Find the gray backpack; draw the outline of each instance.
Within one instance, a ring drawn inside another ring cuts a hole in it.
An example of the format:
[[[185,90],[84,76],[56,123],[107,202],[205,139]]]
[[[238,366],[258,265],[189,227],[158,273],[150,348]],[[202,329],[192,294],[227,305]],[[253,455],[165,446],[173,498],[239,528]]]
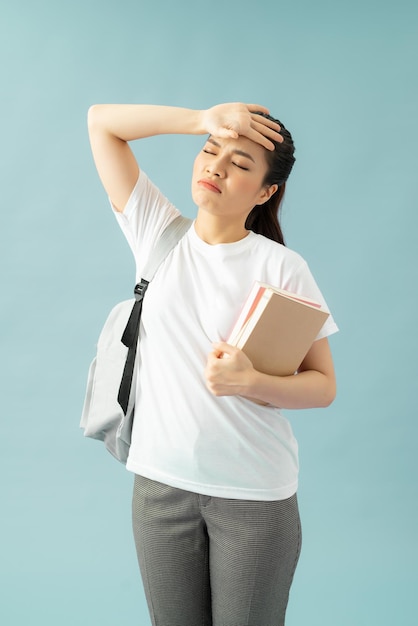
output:
[[[179,215],[166,227],[152,252],[143,272],[143,279],[134,287],[135,299],[126,300],[116,305],[108,316],[98,339],[96,355],[91,364],[88,372],[87,385],[80,426],[84,431],[85,436],[103,441],[108,451],[122,463],[126,463],[129,452],[135,408],[135,398],[137,366],[136,352],[142,304],[147,287],[161,263],[190,227],[192,221]]]

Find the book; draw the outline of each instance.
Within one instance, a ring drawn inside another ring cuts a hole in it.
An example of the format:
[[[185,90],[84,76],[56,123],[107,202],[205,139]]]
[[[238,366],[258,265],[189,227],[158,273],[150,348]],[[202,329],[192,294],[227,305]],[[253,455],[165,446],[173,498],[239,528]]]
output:
[[[297,370],[313,343],[318,333],[329,315],[320,304],[308,298],[257,281],[254,285],[227,340],[228,343],[241,349],[251,361],[255,369],[267,374],[284,376],[294,374]]]

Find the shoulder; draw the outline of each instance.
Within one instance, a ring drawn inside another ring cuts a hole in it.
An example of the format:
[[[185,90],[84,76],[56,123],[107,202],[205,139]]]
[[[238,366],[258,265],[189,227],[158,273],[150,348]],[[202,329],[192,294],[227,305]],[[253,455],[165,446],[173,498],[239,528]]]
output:
[[[260,234],[252,233],[252,237],[254,242],[254,247],[255,251],[261,254],[266,255],[270,258],[280,262],[281,263],[286,263],[295,267],[302,267],[307,265],[306,261],[301,254],[292,249],[287,247]]]
[[[170,223],[180,216],[180,212],[164,195],[145,173],[141,170],[138,180],[122,213],[115,213],[116,218],[127,240],[136,260],[138,273],[146,262],[160,237]]]
[[[143,170],[141,170],[139,176],[125,207],[123,213],[127,218],[133,213],[140,208],[145,211],[148,207],[153,208],[165,206],[168,207],[172,207],[172,204]]]

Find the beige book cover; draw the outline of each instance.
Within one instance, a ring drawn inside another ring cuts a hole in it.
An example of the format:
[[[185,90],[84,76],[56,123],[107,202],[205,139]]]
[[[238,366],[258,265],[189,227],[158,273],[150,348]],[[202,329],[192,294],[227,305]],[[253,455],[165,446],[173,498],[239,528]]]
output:
[[[243,350],[251,361],[255,369],[268,374],[284,376],[294,374],[300,365],[313,343],[319,331],[329,315],[319,304],[307,298],[257,282],[250,293],[227,342]]]

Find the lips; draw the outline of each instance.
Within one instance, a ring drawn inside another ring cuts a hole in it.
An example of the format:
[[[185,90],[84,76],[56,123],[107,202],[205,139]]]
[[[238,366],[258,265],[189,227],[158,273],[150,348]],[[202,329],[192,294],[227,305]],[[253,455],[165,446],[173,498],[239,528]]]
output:
[[[210,180],[206,179],[202,179],[198,181],[198,185],[202,186],[210,191],[217,193],[221,193],[220,189],[215,183]]]

